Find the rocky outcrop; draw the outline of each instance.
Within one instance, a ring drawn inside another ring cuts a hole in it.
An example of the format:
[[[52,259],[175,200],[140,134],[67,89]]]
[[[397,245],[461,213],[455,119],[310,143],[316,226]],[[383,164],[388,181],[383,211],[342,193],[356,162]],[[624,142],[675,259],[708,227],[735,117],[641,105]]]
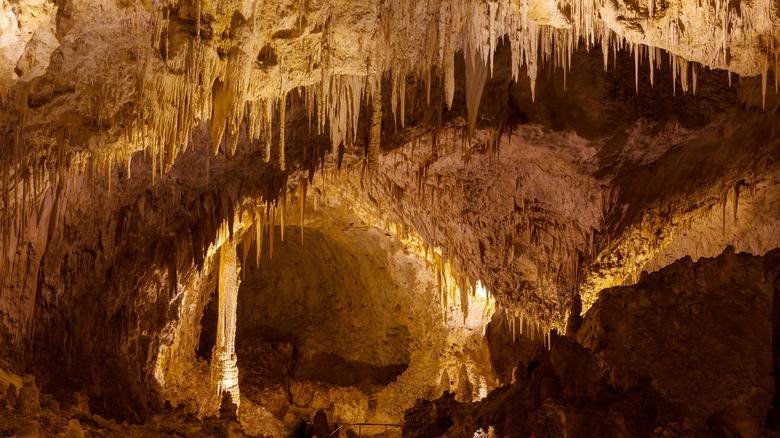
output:
[[[35,382],[34,376],[30,375],[25,375],[23,381],[23,385],[19,392],[16,404],[15,409],[24,414],[33,414],[40,410],[40,395],[39,390]]]
[[[616,288],[602,292],[597,305],[587,314],[576,338],[594,354],[606,379],[617,390],[629,390],[644,378],[664,397],[679,403],[698,428],[704,425],[699,423],[726,409],[743,409],[750,413],[751,423],[757,426],[762,425],[774,393],[772,341],[773,331],[771,311],[775,297],[773,281],[774,273],[766,273],[763,258],[735,253],[730,249],[714,259],[702,259],[695,263],[689,258],[682,259],[654,275],[649,276],[630,289]]]
[[[729,250],[717,257],[696,261],[684,259],[645,277],[635,286],[613,288],[603,292],[585,318],[575,337],[554,337],[551,351],[541,350],[514,384],[499,388],[481,402],[445,411],[437,422],[451,423],[446,436],[467,436],[479,428],[494,426],[500,436],[725,436],[759,436],[773,425],[766,421],[775,393],[777,361],[773,352],[773,339],[777,321],[772,310],[780,297],[776,284],[778,276],[777,251],[761,257]],[[412,420],[423,413],[425,401],[407,414],[407,436],[412,436],[423,427]]]

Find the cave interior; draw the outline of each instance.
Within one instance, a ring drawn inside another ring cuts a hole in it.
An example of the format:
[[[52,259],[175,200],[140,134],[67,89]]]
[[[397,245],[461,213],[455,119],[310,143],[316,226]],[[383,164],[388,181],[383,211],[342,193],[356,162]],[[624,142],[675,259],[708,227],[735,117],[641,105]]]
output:
[[[0,0],[0,437],[475,437],[780,437],[780,6],[773,0],[598,0]]]

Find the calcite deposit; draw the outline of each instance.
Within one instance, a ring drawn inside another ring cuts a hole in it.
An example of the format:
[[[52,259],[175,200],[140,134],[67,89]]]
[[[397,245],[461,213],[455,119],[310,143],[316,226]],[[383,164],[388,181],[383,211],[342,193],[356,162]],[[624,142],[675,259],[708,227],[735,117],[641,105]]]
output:
[[[780,124],[778,116],[780,8],[771,0],[617,0],[161,0],[0,0],[0,436],[289,436],[308,433],[318,412],[318,431],[415,436],[760,436],[780,432],[777,370],[777,251],[780,244]]]

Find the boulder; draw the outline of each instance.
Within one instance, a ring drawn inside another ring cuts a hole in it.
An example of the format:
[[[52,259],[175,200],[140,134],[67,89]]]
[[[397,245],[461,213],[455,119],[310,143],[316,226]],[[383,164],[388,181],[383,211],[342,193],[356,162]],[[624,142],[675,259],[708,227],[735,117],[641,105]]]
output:
[[[80,423],[78,419],[71,419],[68,424],[68,428],[64,434],[64,438],[84,438],[84,434]]]
[[[18,399],[16,403],[16,410],[24,414],[30,414],[38,412],[40,409],[40,394],[35,382],[34,376],[30,375],[25,375],[23,379],[23,385],[19,392]]]

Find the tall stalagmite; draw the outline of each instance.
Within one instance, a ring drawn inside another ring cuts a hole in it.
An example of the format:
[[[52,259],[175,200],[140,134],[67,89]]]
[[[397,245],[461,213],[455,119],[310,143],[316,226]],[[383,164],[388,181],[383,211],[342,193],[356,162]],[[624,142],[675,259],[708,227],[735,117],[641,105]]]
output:
[[[218,292],[219,293],[217,339],[212,353],[211,370],[212,385],[214,389],[215,410],[221,401],[221,395],[225,390],[231,393],[234,403],[240,404],[237,361],[235,350],[236,314],[237,299],[240,279],[239,274],[238,260],[235,240],[231,237],[227,237],[221,247],[220,252],[220,258]]]

